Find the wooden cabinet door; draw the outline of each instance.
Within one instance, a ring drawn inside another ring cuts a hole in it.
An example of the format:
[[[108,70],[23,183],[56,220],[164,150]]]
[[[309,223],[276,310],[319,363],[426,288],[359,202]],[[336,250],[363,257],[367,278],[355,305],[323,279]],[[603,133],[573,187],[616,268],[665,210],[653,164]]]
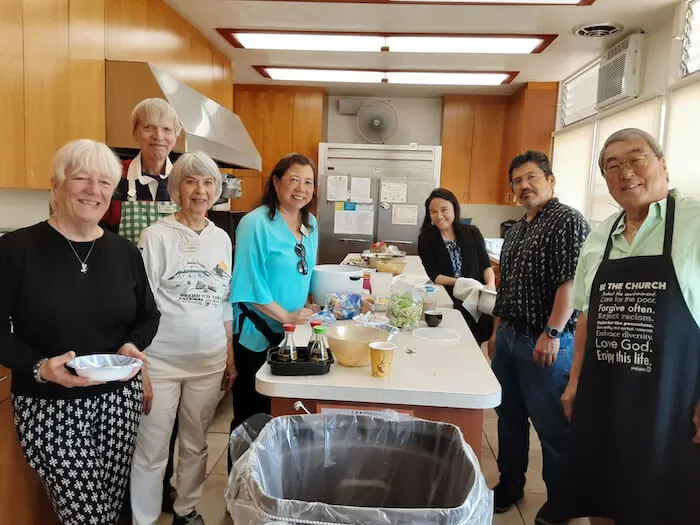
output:
[[[323,113],[324,95],[322,91],[312,92],[301,91],[294,93],[294,100],[292,124],[293,128],[292,143],[292,151],[305,155],[318,164],[318,146],[322,139],[323,127]]]
[[[27,464],[23,456],[17,438],[12,417],[11,400],[0,401],[0,469],[0,523],[16,525],[53,525],[58,523],[38,475]]]
[[[460,202],[466,202],[468,194],[468,182],[470,177],[475,113],[474,115],[474,103],[465,96],[444,96],[442,140],[442,157],[440,186],[451,190]]]
[[[261,157],[263,156],[264,134],[264,115],[265,109],[266,93],[261,91],[235,90],[234,97],[234,111],[238,116],[245,127]],[[241,177],[250,176],[253,174],[252,170],[236,170],[235,175]]]
[[[466,202],[484,204],[503,204],[507,190],[507,174],[502,173],[502,165],[505,122],[508,112],[508,99],[504,97],[493,97],[493,101],[475,103],[474,118],[473,149],[468,189],[468,198]]]
[[[0,113],[3,117],[3,124],[0,128],[0,188],[22,188],[25,184],[25,156],[24,91],[23,40],[22,13],[22,0],[1,0],[0,5]]]
[[[282,91],[278,92],[265,92],[264,131],[262,154],[263,166],[263,177],[269,176],[278,161],[292,151],[293,117],[294,93],[289,91]]]

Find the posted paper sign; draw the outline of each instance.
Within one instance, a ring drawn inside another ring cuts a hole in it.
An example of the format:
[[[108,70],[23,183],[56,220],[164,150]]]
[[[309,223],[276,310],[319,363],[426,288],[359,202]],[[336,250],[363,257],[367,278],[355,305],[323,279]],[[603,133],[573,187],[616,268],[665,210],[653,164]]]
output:
[[[372,235],[374,228],[374,210],[372,205],[367,205],[357,204],[353,202],[337,202],[335,206],[333,232],[336,234],[345,234]]]
[[[381,187],[381,194],[380,201],[390,203],[405,203],[407,196],[407,183],[382,182]]]
[[[394,204],[392,207],[392,225],[404,225],[413,226],[417,225],[418,217],[418,209],[417,205]]]
[[[371,179],[368,177],[352,177],[350,183],[350,200],[354,202],[363,203],[367,203],[372,202],[371,197]]]
[[[344,201],[348,199],[348,177],[346,176],[329,175],[327,178],[327,201]]]

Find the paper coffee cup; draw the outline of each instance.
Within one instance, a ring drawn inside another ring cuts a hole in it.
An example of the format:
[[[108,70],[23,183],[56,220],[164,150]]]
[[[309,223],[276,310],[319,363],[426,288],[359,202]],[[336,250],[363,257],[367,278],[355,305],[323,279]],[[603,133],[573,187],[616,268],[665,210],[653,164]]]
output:
[[[370,344],[370,352],[371,360],[372,376],[378,378],[391,376],[392,368],[396,345],[389,342],[375,342]]]

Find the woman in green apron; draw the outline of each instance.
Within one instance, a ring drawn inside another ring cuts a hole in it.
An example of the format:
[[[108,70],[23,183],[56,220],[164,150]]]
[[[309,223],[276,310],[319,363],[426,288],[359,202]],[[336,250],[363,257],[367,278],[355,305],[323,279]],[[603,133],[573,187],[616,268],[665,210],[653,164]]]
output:
[[[571,419],[570,483],[571,516],[593,516],[592,524],[639,525],[688,525],[700,523],[697,504],[700,497],[700,296],[697,292],[700,282],[700,203],[669,189],[669,177],[662,149],[654,138],[639,129],[624,129],[607,138],[598,162],[612,196],[623,210],[596,227],[582,248],[574,283],[574,308],[582,311],[577,327],[574,358],[568,386],[562,397],[565,412]]]
[[[172,166],[168,157],[174,146],[182,127],[174,108],[165,100],[157,98],[151,98],[141,101],[132,111],[132,133],[140,151],[134,159],[123,162],[123,176],[115,191],[109,210],[102,220],[108,228],[135,243],[138,242],[142,230],[161,219],[175,212],[176,208],[169,198],[167,187],[167,178]]]

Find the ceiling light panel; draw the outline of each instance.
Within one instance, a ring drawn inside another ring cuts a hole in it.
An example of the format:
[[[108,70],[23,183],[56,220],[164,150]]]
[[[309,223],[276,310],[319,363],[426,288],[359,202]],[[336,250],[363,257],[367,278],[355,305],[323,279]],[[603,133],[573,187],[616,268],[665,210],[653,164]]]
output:
[[[380,52],[385,40],[382,36],[357,35],[313,34],[278,33],[246,33],[242,32],[232,34],[245,49],[308,51]]]
[[[364,83],[381,83],[386,73],[379,71],[338,70],[282,68],[264,67],[265,70],[272,80],[318,82]]]
[[[410,53],[512,54],[521,54],[540,53],[557,35],[500,35],[496,36],[480,35],[392,35],[312,33],[268,32],[240,32],[221,33],[233,40],[234,45],[247,49],[268,50],[342,52],[377,52],[384,51]]]
[[[504,73],[459,73],[437,72],[387,72],[386,76],[388,83],[393,84],[429,85],[472,86],[493,86],[503,84],[510,76]]]
[[[525,37],[444,37],[437,36],[432,37],[392,36],[386,38],[386,44],[390,51],[395,52],[438,53],[455,53],[476,54],[480,53],[497,54],[530,54],[544,42],[541,38]]]

